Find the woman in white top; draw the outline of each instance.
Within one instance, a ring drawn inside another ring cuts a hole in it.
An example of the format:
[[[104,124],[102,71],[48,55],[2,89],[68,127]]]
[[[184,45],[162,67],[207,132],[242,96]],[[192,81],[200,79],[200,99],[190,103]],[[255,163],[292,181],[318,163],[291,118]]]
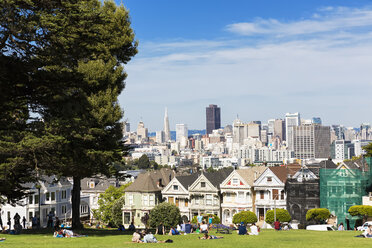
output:
[[[208,226],[205,222],[204,220],[202,223],[202,225],[200,225],[200,229],[201,233],[208,233]]]

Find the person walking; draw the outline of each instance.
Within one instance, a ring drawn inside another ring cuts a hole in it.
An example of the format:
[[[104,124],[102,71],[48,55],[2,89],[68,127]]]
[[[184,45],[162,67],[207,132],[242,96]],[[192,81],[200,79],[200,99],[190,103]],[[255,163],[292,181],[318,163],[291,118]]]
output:
[[[24,230],[25,228],[26,230],[26,221],[27,221],[25,217],[25,215],[22,220]]]

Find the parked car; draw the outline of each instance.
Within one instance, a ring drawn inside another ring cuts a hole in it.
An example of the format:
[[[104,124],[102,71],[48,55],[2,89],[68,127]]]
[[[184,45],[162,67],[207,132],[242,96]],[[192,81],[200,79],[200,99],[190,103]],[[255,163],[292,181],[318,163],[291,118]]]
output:
[[[321,231],[336,231],[336,229],[333,225],[327,224],[320,224],[318,225],[308,225],[306,228],[306,230]]]
[[[368,221],[366,222],[361,226],[357,227],[358,232],[359,231],[363,231],[367,229],[369,225],[372,225],[372,221]]]

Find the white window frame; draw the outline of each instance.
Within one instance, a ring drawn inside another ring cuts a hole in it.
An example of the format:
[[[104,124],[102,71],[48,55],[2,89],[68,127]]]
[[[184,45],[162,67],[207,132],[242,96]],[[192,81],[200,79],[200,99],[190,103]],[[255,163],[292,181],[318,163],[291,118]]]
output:
[[[129,205],[133,205],[133,195],[131,194],[130,193],[128,197],[129,199]]]
[[[211,194],[206,194],[206,205],[212,205],[213,203],[213,198]]]

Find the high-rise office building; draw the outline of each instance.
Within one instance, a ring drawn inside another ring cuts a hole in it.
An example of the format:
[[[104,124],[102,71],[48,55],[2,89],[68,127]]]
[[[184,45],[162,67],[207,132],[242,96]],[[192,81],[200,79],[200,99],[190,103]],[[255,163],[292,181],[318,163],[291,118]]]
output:
[[[291,127],[299,126],[300,124],[300,115],[299,113],[295,113],[291,114],[292,113],[286,113],[285,121],[286,133],[286,137],[287,147],[291,150],[293,150],[294,149],[293,144],[293,128]]]
[[[300,159],[321,158],[325,158],[323,159],[329,158],[331,154],[330,149],[330,127],[326,126],[321,126],[317,124],[312,124],[310,125],[292,126],[293,144],[295,155],[295,157]]]
[[[235,119],[233,123],[233,143],[239,143],[241,146],[244,142],[245,136],[245,124],[240,121],[240,119]]]
[[[156,131],[156,142],[159,144],[161,144],[165,142],[165,138],[164,131]]]
[[[148,137],[148,129],[146,128],[145,127],[143,122],[141,121],[140,121],[137,127],[137,135],[139,140],[146,140]]]
[[[188,132],[187,125],[185,124],[176,124],[176,141],[180,142],[184,136],[185,138],[186,136],[186,140],[188,136]]]
[[[285,140],[285,122],[281,119],[276,119],[274,122],[274,128],[273,136],[274,138],[278,137],[282,143],[283,140]]]
[[[164,141],[167,142],[171,140],[171,137],[169,125],[168,112],[167,108],[165,109],[164,124]]]
[[[218,129],[221,127],[221,121],[220,108],[216,105],[211,104],[209,107],[206,107],[206,134],[211,134],[213,130]]]

